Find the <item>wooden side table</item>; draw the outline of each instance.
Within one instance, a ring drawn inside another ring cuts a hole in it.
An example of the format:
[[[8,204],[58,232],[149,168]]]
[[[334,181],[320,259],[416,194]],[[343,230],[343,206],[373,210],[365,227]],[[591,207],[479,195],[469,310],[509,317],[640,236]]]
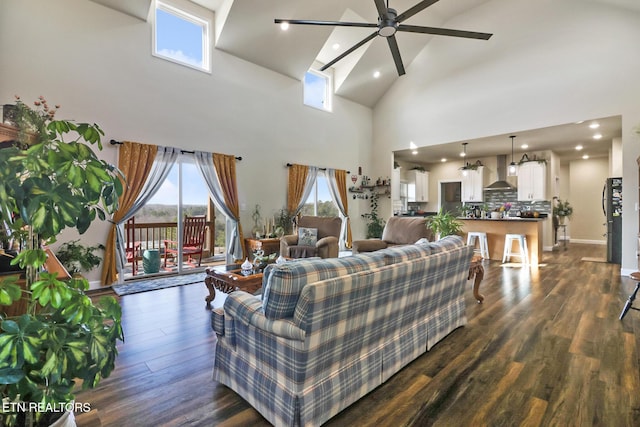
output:
[[[264,251],[265,257],[274,253],[279,253],[280,249],[280,238],[267,238],[263,239],[249,238],[245,238],[245,245],[247,257],[251,262],[253,259],[253,255],[255,251],[260,249]]]

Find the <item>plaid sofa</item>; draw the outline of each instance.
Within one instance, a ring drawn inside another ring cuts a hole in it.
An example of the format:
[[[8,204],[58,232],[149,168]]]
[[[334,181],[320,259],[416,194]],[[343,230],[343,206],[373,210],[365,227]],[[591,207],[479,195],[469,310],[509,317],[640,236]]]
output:
[[[465,245],[460,236],[450,236],[438,241],[385,249],[371,253],[333,259],[295,261],[271,267],[264,273],[262,298],[240,291],[230,293],[223,307],[212,312],[212,325],[217,337],[213,377],[239,394],[275,426],[315,426],[320,425],[381,384],[407,364],[428,350],[452,331],[466,323],[464,292],[473,249]]]

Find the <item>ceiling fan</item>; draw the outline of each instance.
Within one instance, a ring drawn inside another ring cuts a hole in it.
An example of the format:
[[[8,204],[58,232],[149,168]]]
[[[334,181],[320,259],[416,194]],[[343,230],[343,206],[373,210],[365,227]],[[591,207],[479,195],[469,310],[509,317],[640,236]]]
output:
[[[279,19],[273,20],[277,24],[289,23],[287,24],[334,26],[377,28],[374,32],[319,69],[323,71],[330,67],[377,36],[386,38],[399,75],[405,75],[405,70],[395,36],[396,31],[478,39],[487,40],[494,34],[422,26],[406,25],[401,23],[421,11],[437,2],[439,0],[423,0],[403,13],[398,15],[396,10],[388,7],[388,0],[386,6],[384,0],[374,0],[378,13],[378,23],[367,23],[332,21]]]

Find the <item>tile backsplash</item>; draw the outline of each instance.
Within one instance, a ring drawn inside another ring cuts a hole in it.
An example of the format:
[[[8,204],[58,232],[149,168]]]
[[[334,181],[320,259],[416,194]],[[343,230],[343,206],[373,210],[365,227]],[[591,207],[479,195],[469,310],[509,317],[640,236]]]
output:
[[[502,190],[484,191],[484,204],[488,206],[489,210],[494,210],[508,202],[512,205],[510,215],[515,216],[520,211],[536,211],[540,213],[551,214],[551,201],[538,201],[534,202],[518,201],[517,198],[517,190]],[[483,205],[483,203],[466,203],[467,206]]]

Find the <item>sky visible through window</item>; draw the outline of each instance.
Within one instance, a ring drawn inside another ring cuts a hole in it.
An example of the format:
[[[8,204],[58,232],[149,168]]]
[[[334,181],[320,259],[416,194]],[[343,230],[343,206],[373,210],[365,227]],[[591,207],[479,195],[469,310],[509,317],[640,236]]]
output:
[[[325,103],[326,89],[327,81],[326,77],[320,76],[314,73],[308,72],[305,74],[304,85],[304,103],[307,105],[324,110],[328,109]]]
[[[164,10],[158,8],[156,11],[156,53],[199,68],[204,68],[203,61],[203,30],[201,26],[181,18]]]
[[[206,205],[208,202],[208,191],[200,173],[194,164],[183,163],[183,183],[187,183],[183,187],[182,197],[183,205]],[[177,205],[178,201],[178,166],[177,162],[172,168],[169,174],[159,190],[147,204]]]

